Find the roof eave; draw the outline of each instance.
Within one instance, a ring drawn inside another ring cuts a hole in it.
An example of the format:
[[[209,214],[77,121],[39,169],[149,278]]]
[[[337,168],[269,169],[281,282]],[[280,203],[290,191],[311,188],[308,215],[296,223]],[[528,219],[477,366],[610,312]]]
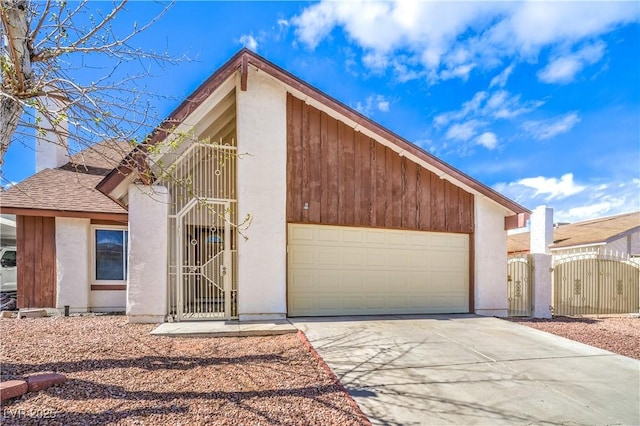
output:
[[[3,213],[12,214],[18,216],[52,217],[90,218],[89,219],[109,220],[123,222],[128,222],[128,213],[101,212],[91,211],[58,210],[56,209],[38,209],[14,207],[7,207],[3,206],[2,209]]]
[[[235,72],[240,69],[244,75],[249,64],[279,80],[286,85],[325,105],[370,131],[395,144],[400,148],[421,159],[432,166],[442,171],[441,178],[449,177],[464,184],[473,190],[505,208],[514,215],[530,215],[531,211],[436,157],[367,117],[344,104],[248,49],[243,48],[213,74],[176,108],[149,136],[146,143],[153,146],[166,138],[170,131],[182,122],[214,91]],[[121,164],[110,173],[95,188],[108,196],[133,169],[126,163],[133,158],[127,157]],[[246,78],[243,85],[246,90]],[[519,223],[521,217],[516,219]]]

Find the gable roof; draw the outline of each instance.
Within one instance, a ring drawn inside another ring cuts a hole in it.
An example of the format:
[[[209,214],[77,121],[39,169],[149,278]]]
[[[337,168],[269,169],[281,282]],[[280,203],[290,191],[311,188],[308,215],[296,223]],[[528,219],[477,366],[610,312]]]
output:
[[[640,231],[640,212],[633,212],[614,216],[595,219],[563,225],[554,228],[554,241],[550,248],[557,249],[588,245],[605,244],[613,241],[635,231]],[[530,233],[526,232],[518,234],[509,235],[507,247],[509,253],[528,252],[530,248]]]
[[[358,112],[303,81],[297,77],[246,48],[241,50],[213,74],[172,112],[148,138],[147,145],[154,145],[162,141],[195,110],[218,88],[234,74],[240,71],[240,90],[247,90],[247,74],[249,65],[268,74],[290,88],[335,111],[365,129],[394,144],[403,151],[410,153],[441,172],[440,177],[448,177],[465,185],[474,191],[492,200],[515,214],[530,215],[529,210],[441,160]],[[144,145],[139,147],[101,182],[97,188],[106,194],[114,190],[133,170],[132,164],[138,164],[137,155],[145,150]]]
[[[96,189],[96,185],[130,152],[131,148],[127,142],[117,141],[102,141],[72,156],[67,164],[57,169],[44,169],[1,193],[0,202],[3,213],[10,213],[20,215],[86,217],[99,217],[117,220],[126,219],[126,209]]]

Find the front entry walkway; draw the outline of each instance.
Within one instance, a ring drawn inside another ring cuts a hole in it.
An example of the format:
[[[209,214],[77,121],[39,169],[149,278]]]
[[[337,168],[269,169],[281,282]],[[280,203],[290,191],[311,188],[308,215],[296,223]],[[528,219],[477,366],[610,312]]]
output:
[[[315,318],[298,318],[289,320],[305,333],[316,350],[338,377],[373,424],[395,425],[452,424],[458,425],[571,424],[589,425],[640,424],[640,361],[631,359],[500,319],[467,315],[448,316],[410,316]]]
[[[258,321],[246,321],[230,320],[228,321],[195,321],[191,322],[187,321],[182,322],[164,323],[161,324],[151,332],[152,335],[165,336],[173,336],[175,337],[182,336],[190,337],[199,336],[234,337],[275,335],[291,333],[295,333],[298,331],[288,320]]]

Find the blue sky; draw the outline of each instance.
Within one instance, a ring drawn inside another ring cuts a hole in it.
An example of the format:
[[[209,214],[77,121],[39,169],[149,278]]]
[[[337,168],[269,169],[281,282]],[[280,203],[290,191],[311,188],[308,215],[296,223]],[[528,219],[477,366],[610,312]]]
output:
[[[555,220],[571,222],[640,209],[640,2],[550,2],[538,3],[494,2],[328,2],[312,3],[284,2],[177,2],[161,20],[134,42],[141,47],[187,55],[194,60],[152,71],[147,85],[167,98],[156,101],[159,119],[169,114],[183,99],[244,45],[323,91],[354,108],[463,171],[531,209],[546,203],[555,209]],[[4,178],[18,182],[34,172],[33,146],[14,143],[8,150],[3,168]],[[126,30],[133,20],[145,21],[160,9],[156,3],[134,1],[116,25]],[[108,7],[110,3],[92,2],[93,7]]]

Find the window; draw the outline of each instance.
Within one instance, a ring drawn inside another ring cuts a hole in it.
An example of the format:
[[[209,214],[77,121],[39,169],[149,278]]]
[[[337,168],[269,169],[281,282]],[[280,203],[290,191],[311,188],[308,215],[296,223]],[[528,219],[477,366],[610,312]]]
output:
[[[127,276],[127,260],[128,238],[128,231],[121,229],[94,229],[95,260],[94,269],[94,277],[95,281],[125,281]]]
[[[3,254],[0,262],[2,267],[16,267],[17,262],[16,259],[16,251],[14,250],[8,250]]]

